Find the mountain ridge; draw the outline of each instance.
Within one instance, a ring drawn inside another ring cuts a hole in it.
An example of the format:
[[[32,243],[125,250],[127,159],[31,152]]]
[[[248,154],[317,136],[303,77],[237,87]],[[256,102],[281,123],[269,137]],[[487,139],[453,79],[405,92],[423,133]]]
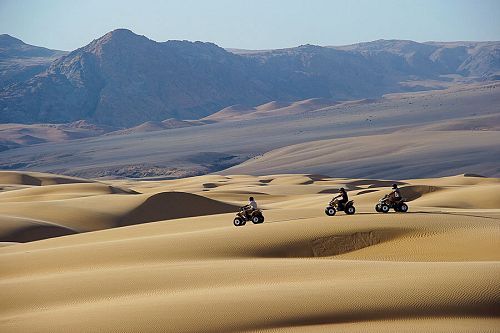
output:
[[[22,81],[27,79],[46,70],[55,59],[66,54],[66,51],[52,50],[47,48],[30,45],[25,43],[19,39],[7,34],[0,34],[0,89],[10,84]]]
[[[168,118],[185,119],[201,119],[234,104],[255,106],[274,101],[294,101],[315,98],[324,98],[340,100],[375,98],[387,93],[423,90],[426,86],[406,84],[415,81],[433,80],[444,86],[457,79],[463,81],[497,79],[500,73],[500,42],[481,42],[464,45],[454,43],[443,46],[419,43],[411,41],[386,40],[336,47],[305,45],[294,48],[235,54],[212,43],[203,42],[173,41],[157,42],[126,29],[116,29],[84,46],[56,59],[43,71],[28,78],[0,88],[0,123],[63,123],[83,119],[97,124],[130,127],[149,121],[161,121]]]

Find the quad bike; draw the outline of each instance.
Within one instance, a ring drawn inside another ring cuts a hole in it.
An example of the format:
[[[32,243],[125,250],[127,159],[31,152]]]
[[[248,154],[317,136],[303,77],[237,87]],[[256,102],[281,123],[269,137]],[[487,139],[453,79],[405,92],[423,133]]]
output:
[[[242,206],[233,221],[234,226],[243,226],[247,223],[246,222],[250,221],[255,224],[259,224],[264,222],[264,217],[261,210],[259,209],[254,210],[248,215],[246,210],[245,207],[247,206]]]
[[[405,201],[407,201],[403,198],[402,198],[397,201],[391,203],[388,195],[385,195],[382,199],[381,198],[377,204],[376,203],[375,209],[377,212],[388,213],[391,208],[396,212],[401,212],[406,213],[408,210],[408,206]]]
[[[329,204],[325,209],[325,211],[326,215],[330,216],[334,216],[336,213],[336,211],[344,211],[347,215],[351,215],[355,213],[354,201],[352,200],[348,201],[345,205],[339,205],[339,204],[336,200],[332,200]]]

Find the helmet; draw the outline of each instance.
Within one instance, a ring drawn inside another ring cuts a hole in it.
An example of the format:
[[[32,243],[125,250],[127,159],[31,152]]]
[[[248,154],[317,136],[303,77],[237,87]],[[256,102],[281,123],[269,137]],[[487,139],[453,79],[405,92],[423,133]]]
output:
[[[394,189],[396,189],[398,187],[397,184],[393,184],[392,187]]]
[[[339,190],[341,192],[345,192],[345,190],[342,186]]]
[[[254,199],[255,198],[251,197],[250,196],[249,201],[254,201]]]

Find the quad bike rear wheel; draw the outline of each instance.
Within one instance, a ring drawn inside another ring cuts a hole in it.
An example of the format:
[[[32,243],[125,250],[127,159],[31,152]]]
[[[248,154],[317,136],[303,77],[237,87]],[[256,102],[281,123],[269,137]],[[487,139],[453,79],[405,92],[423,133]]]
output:
[[[408,205],[406,203],[402,203],[398,208],[400,209],[397,209],[401,212],[406,213],[408,210]]]
[[[326,215],[330,216],[334,216],[336,213],[336,209],[334,207],[330,206],[329,206],[325,208],[325,211]]]
[[[239,226],[244,226],[246,222],[242,219],[238,217],[237,217],[233,220],[233,224],[238,227]]]

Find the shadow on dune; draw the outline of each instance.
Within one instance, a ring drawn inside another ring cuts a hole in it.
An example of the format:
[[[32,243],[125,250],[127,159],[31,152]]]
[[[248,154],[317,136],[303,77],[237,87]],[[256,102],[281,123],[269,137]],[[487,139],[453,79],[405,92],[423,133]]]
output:
[[[325,189],[318,192],[318,194],[337,194],[339,193],[339,189],[337,188],[333,188],[329,189]]]
[[[468,173],[464,174],[464,177],[479,178],[485,178],[487,177],[478,174]]]
[[[61,226],[51,225],[39,225],[35,226],[31,226],[25,227],[18,229],[11,233],[2,237],[1,242],[9,242],[22,243],[35,241],[55,237],[77,234],[78,232],[69,228]]]
[[[281,258],[330,257],[355,251],[406,236],[412,233],[412,230],[397,229],[387,229],[359,231],[354,233],[341,233],[314,239],[306,240],[292,244],[288,243],[281,246],[274,247],[268,250],[264,250],[260,255],[264,257]]]
[[[442,189],[441,187],[432,186],[426,185],[408,185],[410,186],[401,187],[400,190],[404,198],[409,202],[417,199],[421,197],[426,194],[438,191]],[[369,189],[360,191],[355,195],[361,195],[370,193],[380,191],[379,189]],[[382,196],[389,193],[389,190],[380,195]]]
[[[442,188],[434,186],[422,185],[412,185],[410,186],[406,186],[401,188],[401,192],[403,197],[408,201],[412,201],[417,199],[421,197],[425,194],[435,192],[441,190]]]
[[[383,301],[378,305],[370,308],[356,307],[350,310],[342,311],[333,311],[330,313],[321,313],[299,316],[292,318],[281,319],[274,320],[265,324],[252,326],[252,331],[279,331],[292,328],[305,332],[315,326],[324,325],[347,324],[354,325],[358,324],[365,325],[375,324],[382,321],[393,322],[396,326],[398,321],[423,320],[421,318],[434,319],[438,322],[444,318],[480,318],[497,317],[500,312],[500,306],[492,306],[490,302],[471,302],[467,304],[439,304],[439,302],[425,306],[417,306],[408,302],[400,301],[397,305],[389,310],[385,308]],[[398,297],[392,292],[387,292],[386,298],[396,301]],[[423,294],[429,291],[425,289],[419,288],[418,290],[419,294]],[[360,289],[360,293],[368,293],[363,285]],[[329,327],[331,332],[338,331],[333,327]],[[372,331],[365,328],[355,331]]]
[[[326,175],[316,174],[311,174],[307,175],[311,180],[315,182],[318,181],[324,181],[330,179],[331,177]]]
[[[370,189],[368,190],[364,190],[360,191],[355,195],[360,195],[376,192],[380,190],[375,189]]]
[[[117,226],[125,226],[157,221],[167,220],[190,217],[236,212],[240,207],[228,204],[200,196],[194,194],[179,192],[164,192],[153,195],[147,199],[140,205],[122,217],[119,221]]]
[[[408,184],[400,181],[392,181],[378,180],[365,179],[361,180],[350,181],[345,183],[345,187],[350,191],[359,190],[363,190],[367,186],[368,189],[373,189],[378,188],[389,187],[393,184],[403,185]],[[342,186],[338,184],[338,187],[323,190],[317,193],[320,194],[331,194],[338,193],[338,189]],[[367,189],[361,193],[357,193],[359,194],[370,193]],[[375,191],[377,190],[372,190]]]
[[[21,176],[20,174],[20,183],[24,185],[39,186],[41,186],[42,185],[42,181],[38,178],[34,177],[31,176],[26,174],[22,174]]]

